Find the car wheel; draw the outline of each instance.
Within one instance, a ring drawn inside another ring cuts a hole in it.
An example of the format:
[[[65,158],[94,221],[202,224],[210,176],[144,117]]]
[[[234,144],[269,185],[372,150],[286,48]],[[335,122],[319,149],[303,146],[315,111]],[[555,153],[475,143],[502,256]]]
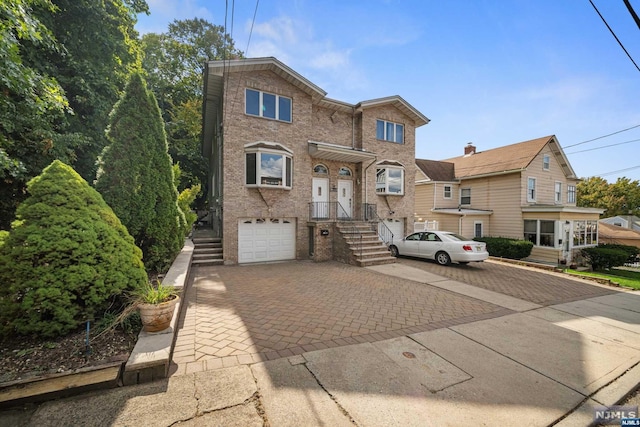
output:
[[[445,252],[440,252],[436,253],[435,259],[438,264],[443,265],[449,265],[451,261],[450,256]]]
[[[392,246],[389,247],[390,252],[393,257],[398,257],[399,253],[397,247],[392,245]]]

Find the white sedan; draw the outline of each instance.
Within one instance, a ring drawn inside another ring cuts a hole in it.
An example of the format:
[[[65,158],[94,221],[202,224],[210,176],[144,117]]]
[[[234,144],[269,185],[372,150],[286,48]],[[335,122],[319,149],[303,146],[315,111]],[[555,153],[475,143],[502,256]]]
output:
[[[480,262],[486,260],[489,256],[484,242],[477,242],[451,232],[441,231],[425,231],[411,234],[399,241],[394,240],[389,249],[393,256],[397,256],[402,255],[432,259],[441,265],[449,265],[452,261],[462,264],[466,264],[469,262]]]

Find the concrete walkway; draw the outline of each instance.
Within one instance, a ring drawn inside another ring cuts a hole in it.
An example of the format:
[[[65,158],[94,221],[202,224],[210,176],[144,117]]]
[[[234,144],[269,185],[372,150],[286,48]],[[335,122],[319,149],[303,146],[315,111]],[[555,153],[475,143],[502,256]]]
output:
[[[177,342],[185,347],[193,340],[193,353],[200,357],[190,362],[190,348],[175,349],[175,375],[166,380],[45,403],[35,410],[0,413],[0,425],[168,426],[176,424],[190,426],[312,426],[477,425],[586,426],[593,420],[594,406],[615,404],[640,383],[640,295],[584,283],[584,300],[573,294],[568,302],[544,305],[436,275],[404,263],[362,269],[333,263],[317,264],[300,262],[246,267],[223,267],[196,276],[188,298],[189,307]],[[212,348],[235,348],[193,338],[207,321],[234,329],[244,345],[238,354],[216,355]],[[310,342],[284,340],[287,322],[298,326]],[[323,293],[315,293],[304,281],[330,286],[324,279],[337,274],[343,278]],[[256,329],[266,321],[276,333],[259,336]],[[372,305],[388,306],[382,318],[366,308]],[[208,321],[207,310],[223,317]],[[283,308],[298,307],[283,319]],[[242,299],[233,291],[246,286]],[[540,272],[538,282],[545,284],[547,276]],[[222,366],[209,366],[211,360],[221,360]],[[320,321],[324,330],[310,331]],[[337,319],[329,313],[344,311]],[[357,318],[362,325],[354,331]]]

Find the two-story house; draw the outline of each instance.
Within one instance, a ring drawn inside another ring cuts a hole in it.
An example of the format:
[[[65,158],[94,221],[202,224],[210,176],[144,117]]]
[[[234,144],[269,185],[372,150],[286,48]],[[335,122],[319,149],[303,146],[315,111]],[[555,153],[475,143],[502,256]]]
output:
[[[327,98],[325,91],[274,57],[207,62],[204,76],[203,153],[210,163],[210,180],[208,184],[209,218],[213,233],[222,238],[224,262],[228,264],[298,259],[328,260],[335,259],[353,263],[343,252],[352,244],[344,238],[345,233],[362,238],[362,225],[354,220],[365,220],[374,230],[383,229],[402,236],[412,224],[414,212],[415,129],[430,120],[399,96],[391,96],[352,104]],[[380,248],[370,254],[369,258],[389,258],[385,246],[380,243],[376,231],[375,238]]]
[[[438,229],[452,231],[471,237],[493,236],[524,239],[535,243],[530,260],[554,263],[570,263],[576,260],[580,248],[597,245],[598,217],[604,210],[576,207],[576,187],[578,180],[555,135],[536,139],[480,152],[471,143],[464,147],[464,155],[441,161],[416,159],[416,221],[421,222],[431,221]]]

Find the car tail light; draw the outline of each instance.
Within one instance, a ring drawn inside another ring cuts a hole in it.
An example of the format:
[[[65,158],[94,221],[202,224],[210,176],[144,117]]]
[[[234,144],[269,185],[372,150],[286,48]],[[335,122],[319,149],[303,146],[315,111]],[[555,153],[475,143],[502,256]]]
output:
[[[464,251],[472,252],[473,250],[471,246],[472,245],[463,245],[463,247],[462,247]]]

